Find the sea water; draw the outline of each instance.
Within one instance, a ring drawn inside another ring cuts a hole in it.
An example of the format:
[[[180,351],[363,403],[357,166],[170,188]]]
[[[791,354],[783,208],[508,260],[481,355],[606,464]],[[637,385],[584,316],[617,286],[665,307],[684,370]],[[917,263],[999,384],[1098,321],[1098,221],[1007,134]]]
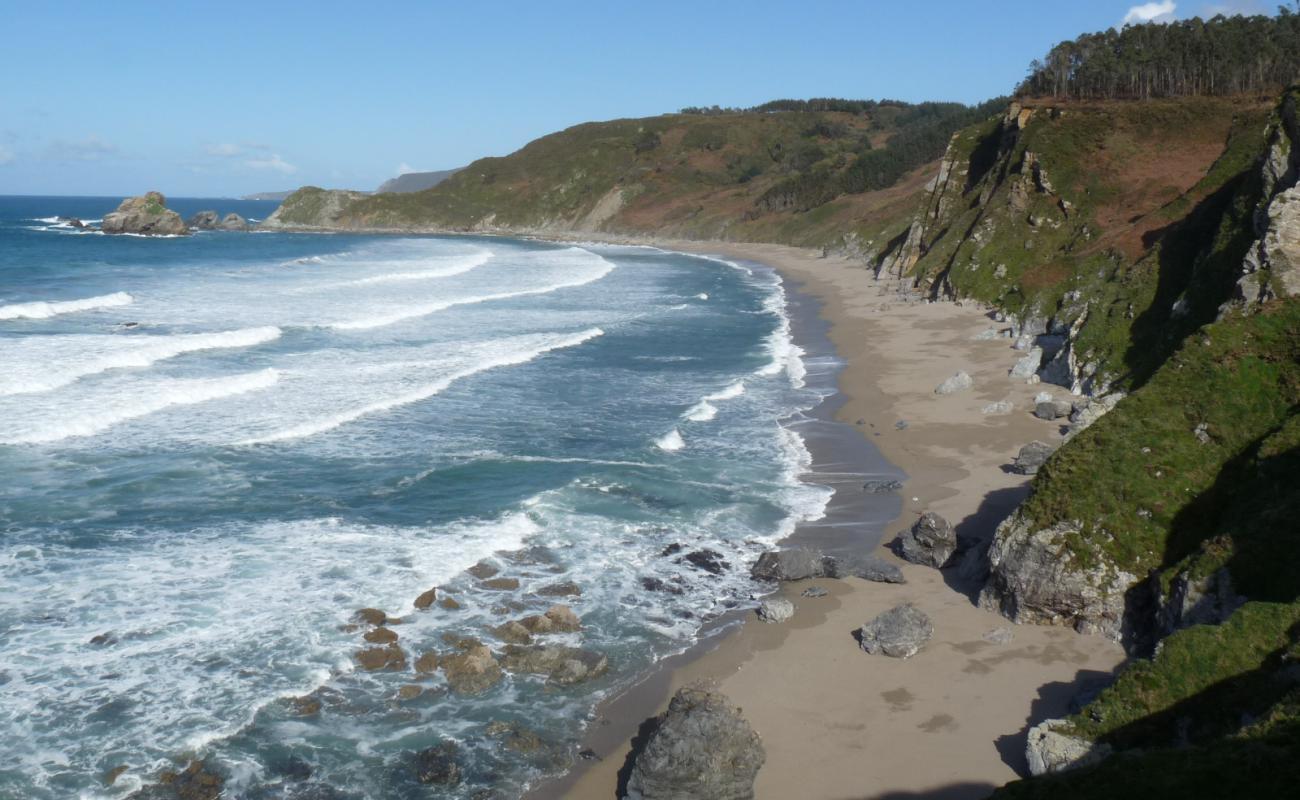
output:
[[[116,202],[91,198],[0,198],[0,695],[0,798],[122,797],[196,757],[224,776],[229,796],[268,798],[467,797],[490,787],[505,797],[568,763],[596,701],[634,681],[655,661],[689,646],[708,620],[751,601],[747,569],[759,552],[824,510],[830,490],[800,480],[810,456],[787,420],[820,402],[826,390],[805,385],[804,355],[792,339],[781,280],[762,266],[633,247],[479,238],[205,232],[186,238],[114,237],[76,230],[57,216],[102,217]],[[372,606],[404,620],[393,628],[410,661],[424,651],[452,652],[446,635],[475,637],[499,649],[490,629],[558,602],[536,591],[559,582],[574,582],[582,594],[561,599],[582,617],[582,632],[550,638],[607,655],[608,675],[562,688],[539,676],[511,675],[481,695],[464,696],[410,671],[364,672],[353,658],[365,645],[353,613]],[[414,754],[453,741],[462,773],[456,786],[421,785]],[[521,753],[487,731],[493,722],[517,723],[540,735],[542,747]],[[263,218],[275,204],[173,200],[183,215],[208,207]],[[464,570],[485,559],[520,588],[492,591]],[[435,585],[462,608],[414,610],[415,597]],[[706,548],[726,565],[716,576],[683,557]],[[306,696],[318,705],[308,713],[291,699]]]

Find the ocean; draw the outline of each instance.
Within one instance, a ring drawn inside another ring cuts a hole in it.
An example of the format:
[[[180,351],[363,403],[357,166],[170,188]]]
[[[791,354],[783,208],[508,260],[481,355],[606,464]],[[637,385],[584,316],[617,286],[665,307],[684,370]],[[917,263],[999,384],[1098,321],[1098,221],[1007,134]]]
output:
[[[187,238],[112,237],[75,230],[56,217],[101,218],[118,199],[0,197],[0,583],[0,798],[123,797],[196,757],[226,779],[227,796],[257,798],[514,797],[530,782],[569,763],[597,702],[638,680],[656,661],[690,647],[710,619],[755,604],[748,569],[759,553],[825,512],[832,490],[807,478],[811,455],[798,427],[833,392],[834,354],[805,352],[794,340],[783,281],[763,265],[638,247],[493,238],[204,232]],[[355,611],[375,607],[403,621],[391,626],[408,664],[427,651],[450,656],[459,636],[504,648],[492,629],[561,602],[581,616],[582,631],[540,638],[605,655],[609,672],[569,686],[540,675],[511,674],[476,696],[450,691],[442,674],[361,670],[354,655],[366,647]],[[275,203],[173,199],[168,204],[185,216],[206,207],[263,219]],[[459,775],[451,784],[421,783],[421,751],[453,752]],[[432,586],[460,607],[415,610],[414,599]],[[464,570],[482,562],[507,580],[490,584]],[[569,583],[582,592],[558,597],[539,590]]]

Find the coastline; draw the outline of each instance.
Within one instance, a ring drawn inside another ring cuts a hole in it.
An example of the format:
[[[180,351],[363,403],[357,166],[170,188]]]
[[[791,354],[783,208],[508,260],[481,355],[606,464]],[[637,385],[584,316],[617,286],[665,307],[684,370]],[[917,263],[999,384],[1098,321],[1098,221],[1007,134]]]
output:
[[[909,583],[903,585],[873,584],[855,578],[796,582],[778,589],[798,607],[794,619],[780,626],[761,623],[752,613],[729,615],[714,622],[689,651],[661,662],[642,682],[601,704],[581,746],[598,759],[580,761],[566,774],[537,783],[526,798],[615,798],[628,754],[645,720],[661,712],[674,691],[684,685],[709,685],[738,704],[764,741],[768,760],[756,779],[756,797],[895,798],[907,797],[978,798],[1025,773],[1024,748],[1029,726],[1064,714],[1077,693],[1113,673],[1125,658],[1118,644],[1061,628],[1016,625],[972,603],[974,587],[960,585],[954,575],[902,562],[881,545],[851,535],[856,526],[883,530],[885,543],[924,511],[941,513],[964,535],[988,536],[1028,492],[1028,479],[1003,469],[1025,442],[1058,438],[1055,426],[1031,417],[1032,397],[1043,389],[1065,394],[1059,387],[1031,386],[1006,377],[1017,356],[1006,339],[976,340],[975,335],[996,325],[978,308],[951,303],[911,303],[855,262],[786,246],[572,235],[569,240],[605,240],[758,262],[777,271],[785,281],[792,322],[810,313],[798,306],[810,304],[843,366],[837,373],[838,390],[815,411],[831,429],[804,439],[814,459],[807,480],[834,485],[817,477],[833,465],[839,484],[824,519],[800,526],[787,543],[879,555],[900,565]],[[932,617],[936,634],[925,650],[907,661],[865,655],[850,634],[878,612],[911,601]],[[864,521],[855,500],[863,497],[852,464],[842,469],[846,434],[907,474],[896,513]],[[961,368],[975,379],[975,389],[940,398],[933,387]],[[980,407],[1007,398],[1016,405],[1011,415],[985,416]],[[1013,630],[1013,641],[1001,645],[983,638],[998,628]],[[812,584],[829,591],[823,598],[804,598],[799,593]],[[810,332],[805,322],[795,330],[798,345],[808,348]]]

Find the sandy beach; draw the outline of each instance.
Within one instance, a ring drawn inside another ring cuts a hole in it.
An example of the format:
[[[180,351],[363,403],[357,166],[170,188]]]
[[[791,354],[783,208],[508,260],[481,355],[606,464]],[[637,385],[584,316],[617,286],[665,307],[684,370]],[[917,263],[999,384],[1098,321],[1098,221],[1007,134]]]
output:
[[[794,619],[782,625],[764,624],[752,615],[667,665],[642,684],[605,705],[585,744],[596,754],[564,777],[537,786],[529,798],[617,798],[621,774],[639,726],[663,709],[676,687],[698,684],[719,690],[739,706],[763,739],[768,761],[757,776],[757,798],[931,798],[947,800],[978,798],[1023,773],[1027,728],[1043,719],[1063,715],[1079,689],[1113,672],[1124,658],[1118,644],[1059,628],[1018,626],[973,604],[969,587],[936,570],[900,562],[907,585],[874,584],[856,579],[804,581],[782,587],[797,607]],[[855,262],[783,246],[659,241],[666,248],[754,260],[778,269],[792,287],[817,299],[838,353],[847,362],[839,380],[843,403],[835,417],[860,431],[906,474],[902,513],[887,529],[886,542],[927,510],[951,520],[961,534],[987,536],[1027,493],[1027,479],[1005,469],[1024,443],[1059,439],[1058,425],[1031,417],[1034,395],[1045,389],[1065,397],[1061,387],[1029,385],[1006,374],[1019,355],[1005,338],[977,340],[976,335],[998,325],[979,306],[908,301]],[[921,653],[907,661],[866,655],[851,634],[875,615],[902,602],[913,602],[934,620],[935,637]],[[974,378],[974,389],[939,397],[933,388],[960,369]],[[1011,415],[983,415],[981,407],[1005,399],[1016,405]],[[998,645],[984,637],[999,628],[1011,629],[1012,641]],[[820,599],[800,596],[810,584],[830,592]],[[898,561],[884,546],[877,555]]]

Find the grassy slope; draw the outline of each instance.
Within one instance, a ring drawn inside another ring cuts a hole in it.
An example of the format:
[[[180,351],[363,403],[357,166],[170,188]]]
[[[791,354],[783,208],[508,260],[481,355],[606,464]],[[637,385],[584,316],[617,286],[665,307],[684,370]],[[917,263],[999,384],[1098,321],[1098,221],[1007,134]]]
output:
[[[842,196],[808,211],[765,210],[756,203],[770,188],[801,174],[839,174],[860,154],[887,145],[895,130],[889,114],[784,112],[731,114],[719,116],[677,115],[584,124],[538,139],[510,156],[478,160],[431,191],[400,195],[377,195],[350,205],[343,221],[348,225],[372,227],[492,228],[519,230],[589,229],[612,233],[780,242],[806,246],[834,245],[850,232],[881,245],[905,228],[925,183],[934,173],[934,164],[914,171],[889,190]],[[606,219],[596,209],[612,192],[621,195],[621,207]]]
[[[927,251],[916,269],[924,279],[945,279],[958,294],[991,303],[1014,313],[1060,316],[1069,321],[1088,311],[1076,348],[1081,360],[1097,364],[1105,383],[1133,386],[1146,379],[1183,337],[1212,318],[1217,305],[1192,302],[1177,318],[1170,313],[1174,303],[1196,281],[1210,285],[1210,291],[1191,293],[1196,297],[1227,292],[1249,239],[1215,234],[1224,223],[1235,233],[1247,230],[1231,213],[1244,213],[1239,195],[1252,178],[1269,107],[1255,100],[1189,98],[1145,103],[1029,104],[1034,114],[1009,147],[1002,127],[993,122],[961,132],[953,151],[966,171],[968,184],[960,205],[944,222],[928,231]],[[1052,192],[1039,191],[1024,172],[1026,153],[1034,154]]]

